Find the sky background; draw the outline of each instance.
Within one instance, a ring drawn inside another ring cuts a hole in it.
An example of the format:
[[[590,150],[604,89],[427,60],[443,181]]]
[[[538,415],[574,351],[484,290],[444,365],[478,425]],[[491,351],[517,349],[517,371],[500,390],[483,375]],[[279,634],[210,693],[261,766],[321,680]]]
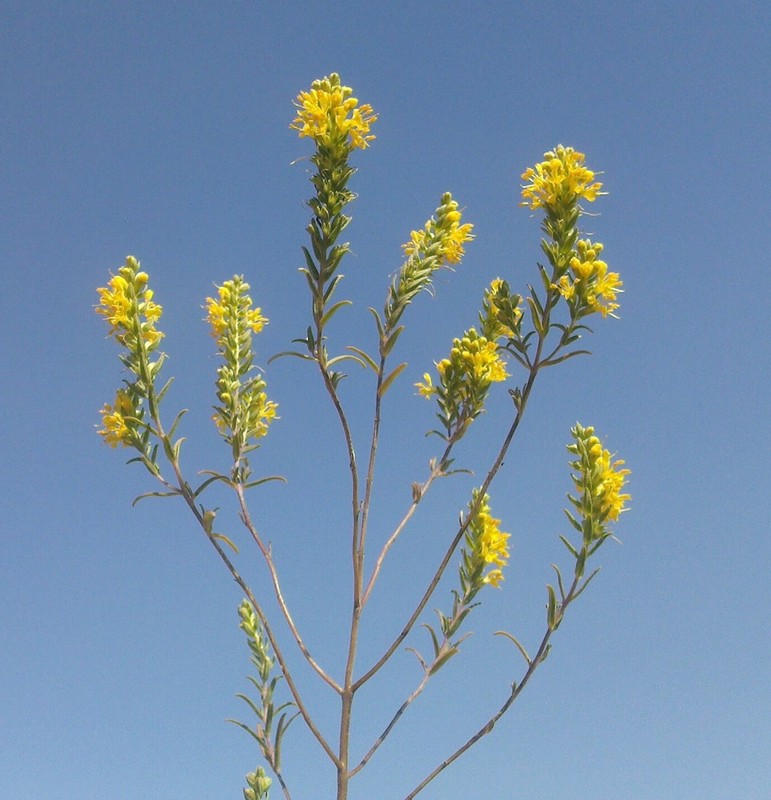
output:
[[[149,476],[95,436],[99,409],[122,380],[116,347],[93,311],[96,291],[131,253],[142,261],[164,310],[166,375],[177,377],[165,413],[185,407],[183,463],[187,471],[227,468],[227,453],[209,423],[216,360],[201,308],[214,283],[243,273],[270,323],[257,342],[261,365],[306,329],[309,305],[301,275],[311,145],[289,129],[296,94],[333,70],[380,114],[371,149],[356,153],[350,248],[340,293],[356,304],[335,318],[329,348],[376,347],[368,305],[381,306],[410,229],[420,227],[449,189],[478,235],[458,270],[438,276],[435,297],[421,296],[409,312],[399,357],[410,365],[388,397],[371,541],[383,542],[434,452],[431,405],[414,395],[413,384],[474,321],[484,286],[501,276],[522,292],[537,276],[539,220],[517,205],[520,173],[559,142],[584,152],[608,190],[585,220],[625,283],[619,320],[597,320],[587,357],[542,374],[515,445],[491,492],[494,512],[512,534],[512,557],[502,589],[483,591],[463,652],[440,672],[351,790],[351,799],[398,800],[489,717],[523,669],[515,650],[492,632],[507,628],[533,649],[542,634],[551,561],[570,567],[559,537],[569,480],[565,447],[574,421],[592,424],[631,469],[632,508],[595,560],[604,570],[559,628],[551,656],[496,730],[420,795],[428,800],[463,797],[670,800],[757,800],[771,796],[768,604],[769,545],[769,185],[769,6],[759,3],[506,3],[10,2],[0,30],[0,255],[7,308],[0,318],[2,343],[0,629],[0,799],[5,800],[222,800],[240,797],[244,774],[261,762],[253,742],[225,718],[251,719],[235,694],[247,690],[248,654],[235,612],[242,596],[180,502],[131,500],[152,487]],[[271,364],[265,376],[281,417],[253,461],[255,472],[288,477],[253,492],[254,517],[273,547],[290,605],[314,655],[339,677],[349,604],[345,458],[332,410],[308,364],[287,358]],[[457,465],[476,471],[441,482],[392,553],[366,617],[359,665],[370,665],[399,629],[513,412],[501,386],[457,452]],[[353,749],[360,754],[421,676],[413,656],[400,651],[375,688],[362,691]],[[295,800],[333,797],[334,772],[297,721],[285,739],[285,772]],[[237,563],[273,610],[265,571],[240,529],[229,497],[215,495],[224,529],[243,547]],[[372,391],[372,376],[353,369],[341,392],[363,450]],[[335,697],[306,672],[287,641],[300,686],[328,736],[335,738]],[[449,608],[454,568],[430,605]],[[418,630],[408,644],[426,649],[429,637]]]

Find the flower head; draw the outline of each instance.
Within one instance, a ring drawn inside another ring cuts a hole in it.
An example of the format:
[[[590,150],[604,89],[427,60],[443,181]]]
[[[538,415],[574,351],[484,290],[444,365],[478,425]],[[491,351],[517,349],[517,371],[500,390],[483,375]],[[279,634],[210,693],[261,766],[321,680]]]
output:
[[[569,515],[575,526],[583,532],[586,544],[606,538],[609,534],[606,527],[608,521],[616,522],[630,499],[630,495],[623,491],[630,470],[624,467],[625,461],[615,458],[604,446],[591,427],[583,427],[578,424],[571,430],[574,442],[566,449],[577,458],[570,465],[575,471],[571,477],[580,496],[567,496],[583,518],[579,524]]]
[[[477,333],[476,328],[471,328],[460,338],[455,338],[449,356],[436,364],[440,383],[434,387],[429,375],[424,375],[424,382],[416,384],[419,394],[427,398],[436,395],[439,408],[439,415],[449,436],[462,436],[472,421],[483,412],[486,399],[490,386],[496,382],[502,382],[508,378],[505,363],[501,357],[496,343]]]
[[[510,534],[500,530],[501,520],[492,517],[488,495],[483,496],[480,503],[478,490],[474,490],[468,509],[474,512],[467,526],[461,581],[462,585],[467,584],[477,589],[483,584],[498,586],[503,579],[502,568],[506,566],[510,555],[508,545]],[[485,571],[491,565],[492,569]]]
[[[220,433],[233,447],[234,461],[239,462],[245,452],[254,447],[253,441],[265,437],[272,421],[276,418],[277,404],[267,398],[265,381],[253,365],[252,334],[261,332],[267,321],[260,308],[255,308],[248,293],[251,286],[240,276],[236,276],[217,287],[217,298],[206,298],[207,319],[224,363],[217,369],[217,398],[220,404],[215,409],[213,420]]]
[[[482,311],[479,316],[482,334],[489,340],[494,341],[504,338],[513,339],[518,337],[523,313],[520,307],[522,297],[511,293],[508,282],[496,277],[485,291],[482,306]]]
[[[298,115],[289,127],[299,131],[299,137],[311,137],[318,144],[327,144],[334,140],[342,138],[347,140],[350,148],[366,148],[375,137],[370,131],[370,126],[378,119],[369,104],[361,104],[353,97],[351,88],[341,85],[339,75],[333,72],[330,76],[314,81],[310,90],[299,94],[295,103]]]
[[[581,316],[598,312],[604,317],[609,315],[614,316],[613,312],[618,309],[617,296],[623,284],[618,273],[608,271],[608,264],[599,258],[604,248],[603,243],[586,240],[577,241],[575,254],[571,259],[569,264],[573,279],[564,274],[555,286],[566,300],[575,302],[577,313]]]
[[[520,205],[528,206],[533,210],[540,208],[554,208],[560,205],[571,205],[583,198],[592,203],[601,193],[602,183],[594,181],[595,173],[584,166],[585,155],[571,148],[558,145],[554,151],[549,151],[544,154],[544,160],[529,168],[521,175],[522,179],[528,182],[522,186],[522,201]]]
[[[103,438],[104,442],[114,448],[120,446],[132,446],[132,418],[136,417],[137,413],[130,395],[124,389],[118,389],[114,405],[105,404],[101,410],[103,428],[96,432]]]
[[[409,241],[402,246],[408,258],[421,259],[435,257],[440,263],[459,264],[465,252],[463,244],[474,239],[472,232],[474,224],[468,223],[461,224],[462,212],[458,210],[458,204],[448,192],[442,197],[442,203],[437,210],[437,217],[429,219],[421,230],[412,230]]]
[[[136,348],[140,339],[153,350],[164,334],[155,327],[162,314],[162,307],[153,301],[154,293],[148,286],[148,274],[140,270],[139,262],[129,255],[125,263],[111,279],[106,287],[98,288],[100,302],[95,311],[104,317],[110,326],[109,335],[131,350]]]

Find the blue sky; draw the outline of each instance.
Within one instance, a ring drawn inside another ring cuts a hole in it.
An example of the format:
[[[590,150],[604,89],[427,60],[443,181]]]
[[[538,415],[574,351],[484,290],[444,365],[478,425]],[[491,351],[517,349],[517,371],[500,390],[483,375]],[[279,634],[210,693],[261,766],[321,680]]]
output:
[[[767,598],[769,547],[769,291],[769,9],[762,3],[334,3],[6,3],[0,41],[0,250],[7,301],[2,320],[2,557],[0,561],[0,799],[190,800],[240,797],[244,774],[260,762],[249,738],[224,718],[248,716],[234,694],[247,689],[248,655],[235,615],[241,595],[180,503],[130,500],[151,487],[145,474],[95,437],[98,410],[121,380],[116,350],[93,311],[97,288],[130,252],[149,270],[164,315],[166,374],[176,376],[168,412],[186,406],[187,469],[226,468],[226,454],[209,424],[215,362],[201,307],[214,282],[243,272],[270,322],[258,343],[261,364],[305,331],[309,305],[299,273],[309,190],[309,144],[289,131],[294,96],[333,70],[380,114],[371,150],[357,154],[351,244],[342,290],[356,305],[336,318],[331,345],[375,347],[367,305],[380,306],[410,229],[420,226],[449,189],[478,234],[461,267],[411,308],[401,356],[410,366],[389,397],[372,537],[383,537],[433,452],[430,409],[411,386],[473,322],[484,285],[499,275],[524,291],[539,256],[538,220],[516,205],[520,172],[559,142],[583,151],[609,190],[588,222],[626,284],[619,319],[599,322],[589,344],[594,354],[542,375],[518,441],[491,493],[495,513],[512,534],[512,559],[501,592],[488,591],[471,619],[474,636],[438,676],[352,788],[352,798],[400,798],[496,709],[522,665],[494,631],[505,627],[532,647],[542,632],[550,562],[568,563],[558,540],[568,476],[564,446],[575,420],[594,425],[632,469],[633,508],[598,557],[602,572],[559,629],[552,654],[497,731],[422,793],[426,800],[461,796],[753,800],[770,796]],[[342,622],[348,618],[344,456],[328,403],[305,364],[283,359],[265,373],[281,417],[254,461],[256,471],[290,480],[255,492],[253,506],[282,570],[291,608],[315,655],[339,675]],[[393,553],[369,611],[360,664],[369,663],[397,628],[475,479],[461,475],[442,484]],[[361,748],[420,677],[413,656],[401,652],[376,689],[363,693],[354,749]],[[332,797],[333,773],[297,722],[285,743],[285,769],[295,799]],[[458,453],[458,464],[480,472],[511,411],[501,389]],[[343,388],[357,434],[366,432],[370,376],[353,372]],[[238,565],[267,597],[266,575],[222,496],[222,517],[243,547]],[[333,737],[335,701],[297,662],[300,685]],[[431,605],[448,604],[450,580]]]

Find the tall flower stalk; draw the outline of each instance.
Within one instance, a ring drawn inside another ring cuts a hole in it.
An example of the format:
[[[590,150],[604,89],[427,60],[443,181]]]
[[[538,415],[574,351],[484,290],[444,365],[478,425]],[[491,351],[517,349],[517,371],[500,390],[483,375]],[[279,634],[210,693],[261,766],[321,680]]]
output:
[[[622,281],[604,260],[604,245],[587,237],[581,227],[582,203],[593,203],[605,193],[582,153],[560,145],[522,174],[522,204],[541,216],[543,264],[537,264],[538,280],[516,292],[507,278],[495,277],[483,292],[476,322],[464,325],[434,366],[423,365],[423,379],[414,384],[419,395],[435,404],[437,448],[425,475],[411,483],[410,499],[391,532],[382,533],[373,553],[367,549],[368,524],[375,495],[375,475],[387,395],[408,367],[404,361],[393,363],[410,309],[421,293],[431,291],[437,270],[459,268],[474,234],[457,200],[447,191],[428,220],[408,234],[401,266],[392,277],[381,310],[370,308],[374,323],[373,345],[351,344],[336,354],[328,350],[328,328],[350,301],[338,298],[342,264],[350,246],[341,239],[350,222],[352,156],[372,145],[377,114],[333,73],[297,96],[291,129],[313,142],[310,211],[302,272],[310,295],[309,321],[297,349],[284,352],[313,364],[340,429],[347,460],[350,501],[350,612],[343,672],[337,677],[312,655],[287,603],[271,546],[257,524],[270,525],[270,517],[259,520],[251,511],[246,493],[278,476],[254,477],[250,460],[278,417],[254,349],[254,340],[268,322],[242,275],[223,282],[204,303],[219,362],[215,379],[214,425],[230,451],[227,470],[203,470],[204,477],[196,486],[185,477],[180,458],[184,438],[174,439],[183,411],[165,428],[160,408],[171,382],[160,386],[162,332],[157,327],[162,311],[137,260],[130,256],[99,294],[98,312],[106,321],[128,376],[102,412],[100,435],[108,446],[129,448],[164,489],[145,496],[182,498],[245,597],[238,611],[256,674],[249,677],[257,696],[239,695],[256,717],[254,724],[236,723],[253,737],[272,779],[261,765],[246,775],[245,800],[267,800],[274,778],[287,800],[292,798],[281,760],[283,741],[292,718],[300,717],[336,771],[336,800],[348,800],[351,779],[365,768],[436,673],[460,652],[471,614],[484,596],[495,602],[511,556],[509,535],[492,512],[490,493],[518,431],[541,370],[588,352],[578,346],[589,316],[615,317]],[[358,664],[359,641],[366,631],[361,616],[396,541],[406,533],[418,507],[437,481],[467,471],[455,467],[491,394],[503,386],[513,400],[507,429],[437,557],[425,587],[406,587],[414,593],[411,613],[393,629],[390,644],[364,668]],[[574,425],[569,446],[572,489],[565,514],[573,536],[559,536],[574,562],[570,581],[555,565],[556,584],[547,586],[546,629],[532,657],[514,634],[500,631],[525,661],[524,674],[508,688],[498,710],[456,750],[444,757],[404,799],[410,800],[495,726],[548,655],[552,638],[572,603],[596,576],[596,569],[587,576],[587,564],[612,533],[630,499],[625,490],[629,469],[606,449],[592,427]],[[432,623],[422,622],[430,637],[430,651],[411,648],[423,673],[412,691],[384,720],[381,734],[355,754],[351,735],[357,692],[376,676],[417,628],[453,560],[459,565],[451,601]],[[263,557],[274,600],[289,636],[282,636],[237,568],[237,536],[219,530],[216,510],[201,501],[214,482],[234,492],[243,532]],[[337,738],[329,737],[317,724],[284,651],[284,637],[297,648],[306,666],[341,699]],[[341,388],[346,362],[372,372],[372,426],[362,467]]]

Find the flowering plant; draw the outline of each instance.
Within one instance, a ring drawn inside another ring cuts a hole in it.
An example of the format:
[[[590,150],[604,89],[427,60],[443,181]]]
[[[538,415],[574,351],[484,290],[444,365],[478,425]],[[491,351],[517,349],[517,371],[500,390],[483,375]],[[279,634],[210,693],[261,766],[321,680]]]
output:
[[[180,497],[245,596],[238,611],[256,673],[250,680],[257,696],[240,695],[257,718],[253,724],[236,722],[255,739],[264,764],[246,775],[245,800],[266,798],[275,779],[287,800],[292,797],[281,759],[284,736],[296,717],[307,727],[336,772],[336,800],[347,800],[350,782],[368,763],[430,680],[458,652],[467,633],[461,632],[482,591],[501,586],[510,556],[509,537],[493,514],[489,492],[521,424],[540,371],[587,352],[577,346],[590,315],[615,316],[622,280],[600,259],[604,245],[581,237],[582,202],[595,202],[604,192],[582,153],[560,145],[523,173],[522,205],[543,214],[541,247],[548,263],[537,267],[539,281],[518,295],[505,279],[493,278],[483,295],[477,323],[453,340],[448,354],[415,385],[419,395],[436,404],[438,450],[424,478],[411,484],[411,502],[372,560],[365,557],[385,396],[408,365],[392,363],[408,307],[422,291],[430,290],[436,271],[460,264],[474,231],[452,195],[445,192],[429,221],[409,234],[402,265],[390,283],[382,311],[372,309],[376,338],[375,350],[352,344],[336,356],[328,352],[327,330],[339,311],[351,302],[336,296],[342,277],[339,268],[350,247],[339,238],[351,220],[346,211],[354,196],[348,185],[356,170],[350,164],[353,151],[370,147],[377,115],[332,73],[298,96],[292,128],[313,141],[309,234],[301,270],[311,297],[309,323],[297,349],[279,353],[305,359],[317,373],[337,418],[347,454],[351,503],[351,615],[344,671],[336,677],[311,655],[287,604],[271,549],[253,520],[245,492],[276,477],[253,479],[250,458],[277,418],[277,403],[268,396],[266,379],[254,362],[253,340],[269,321],[251,300],[249,284],[238,274],[217,287],[216,296],[206,298],[206,315],[220,360],[215,381],[214,425],[231,451],[228,472],[206,471],[197,486],[185,476],[179,458],[184,439],[175,437],[184,412],[179,412],[167,426],[161,408],[171,381],[161,385],[161,309],[137,260],[131,256],[99,293],[97,312],[105,318],[128,376],[113,403],[103,406],[100,435],[110,447],[127,447],[163,488],[143,496]],[[455,450],[485,408],[493,384],[507,383],[513,406],[507,432],[490,459],[487,472],[470,497],[426,587],[417,593],[413,611],[381,655],[362,670],[357,661],[357,645],[364,632],[362,614],[389,554],[434,483],[454,473]],[[591,426],[574,425],[569,446],[572,489],[566,516],[579,538],[560,537],[574,563],[570,579],[555,565],[556,584],[547,586],[546,629],[532,656],[515,635],[501,630],[525,661],[524,672],[510,687],[500,707],[452,753],[446,754],[404,798],[410,800],[491,729],[517,698],[549,652],[551,637],[598,570],[587,575],[587,564],[611,534],[630,497],[624,491],[629,470],[607,450]],[[376,676],[414,630],[455,556],[459,557],[457,582],[448,611],[438,611],[438,623],[422,622],[430,637],[430,651],[412,649],[423,673],[419,682],[369,745],[355,751],[351,731],[356,693]],[[247,583],[235,566],[238,551],[231,537],[215,529],[216,509],[206,504],[206,490],[216,482],[233,492],[240,519],[264,560],[286,633],[281,634],[265,610],[265,598]],[[362,467],[340,387],[345,361],[354,361],[374,374],[372,430]],[[339,738],[335,744],[317,723],[286,656],[286,647],[296,645],[310,670],[340,697]]]

